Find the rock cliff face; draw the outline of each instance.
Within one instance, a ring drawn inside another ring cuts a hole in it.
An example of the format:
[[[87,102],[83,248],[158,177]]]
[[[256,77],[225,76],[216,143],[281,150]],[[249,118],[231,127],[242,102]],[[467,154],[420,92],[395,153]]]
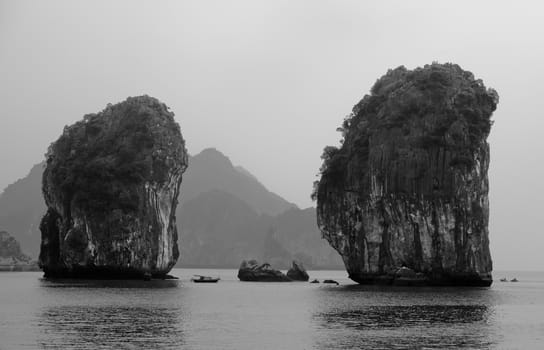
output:
[[[166,275],[179,258],[175,212],[183,173],[187,166],[187,154],[179,126],[166,105],[150,96],[133,97],[115,105],[109,105],[100,113],[86,115],[83,120],[65,128],[60,138],[50,146],[46,156],[47,165],[43,175],[42,190],[48,210],[41,222],[42,239],[40,257],[40,264],[46,277],[135,278],[149,274],[159,277]]]
[[[498,102],[498,95],[494,90],[488,89],[470,73],[453,64],[433,64],[411,71],[401,67],[390,71],[376,82],[370,93],[358,103],[339,129],[344,135],[341,148],[326,147],[323,156],[322,177],[316,184],[314,194],[317,199],[317,221],[323,235],[342,256],[350,278],[360,283],[394,283],[398,269],[404,267],[414,270],[419,281],[437,285],[490,285],[492,267],[488,237],[488,184],[489,146],[486,141],[491,125],[490,117]]]

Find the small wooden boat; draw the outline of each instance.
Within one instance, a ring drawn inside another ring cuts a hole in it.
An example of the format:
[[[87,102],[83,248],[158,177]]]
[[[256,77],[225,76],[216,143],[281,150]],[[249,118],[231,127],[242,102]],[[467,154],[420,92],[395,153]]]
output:
[[[338,285],[340,284],[336,281],[331,279],[327,279],[322,282],[325,284],[334,284]]]
[[[195,278],[193,278],[190,280],[196,283],[217,283],[220,279],[219,277],[213,278],[213,277],[198,275],[194,275]]]

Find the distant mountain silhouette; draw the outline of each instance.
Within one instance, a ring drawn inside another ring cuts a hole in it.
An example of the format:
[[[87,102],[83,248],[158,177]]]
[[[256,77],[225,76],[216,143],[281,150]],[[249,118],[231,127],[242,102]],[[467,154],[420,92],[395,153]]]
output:
[[[259,214],[243,201],[229,193],[217,190],[201,193],[201,194],[183,204],[179,210],[178,218],[180,257],[178,266],[190,267],[195,266],[218,267],[238,267],[242,260],[255,259],[269,262],[276,268],[287,269],[293,259],[301,260],[307,268],[339,268],[343,267],[341,257],[321,237],[316,225],[315,208],[301,209],[293,208],[277,216]]]
[[[185,203],[202,193],[214,190],[220,190],[234,195],[244,201],[259,214],[277,215],[297,205],[290,203],[281,197],[267,190],[265,186],[260,183],[257,178],[242,167],[234,167],[229,158],[220,152],[213,148],[208,148],[189,159],[189,166],[183,177],[180,199],[180,203]]]
[[[177,217],[179,231],[180,260],[178,264],[185,266],[221,266],[236,267],[244,259],[262,255],[262,248],[264,234],[261,216],[246,203],[230,193],[217,190],[213,190],[201,194],[183,204],[179,210]]]
[[[302,210],[279,196],[267,190],[256,177],[242,167],[234,167],[228,157],[214,149],[207,149],[190,158],[189,167],[183,177],[179,206],[176,211],[181,256],[177,266],[237,267],[243,259],[255,258],[270,261],[276,268],[287,268],[293,258],[299,259],[308,267],[342,267],[340,256],[322,239],[316,225],[315,208]],[[45,163],[40,163],[32,168],[26,177],[8,186],[0,196],[0,230],[7,230],[20,242],[22,251],[34,258],[38,257],[41,235],[38,225],[46,209],[41,192],[41,178]]]
[[[8,186],[0,195],[0,230],[5,230],[11,233],[17,240],[20,244],[23,252],[34,258],[38,258],[41,236],[39,229],[39,225],[41,218],[46,212],[46,208],[41,189],[41,181],[45,162],[32,167],[28,175],[25,177]]]
[[[344,266],[340,255],[329,245],[327,241],[321,238],[321,234],[317,226],[316,212],[315,208],[309,208],[302,210],[297,208],[293,208],[275,217],[272,226],[274,233],[274,237],[290,254],[290,260],[296,259],[304,263],[305,266],[309,268],[315,267],[326,268],[343,268]],[[279,262],[274,265],[285,269],[291,266],[289,261],[289,266],[283,267]],[[270,262],[274,264],[274,258],[269,258]],[[284,258],[281,262],[285,262]]]

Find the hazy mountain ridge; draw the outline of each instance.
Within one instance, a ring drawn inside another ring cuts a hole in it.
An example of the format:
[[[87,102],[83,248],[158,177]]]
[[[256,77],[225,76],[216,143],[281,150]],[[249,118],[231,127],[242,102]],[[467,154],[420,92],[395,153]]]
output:
[[[248,170],[241,166],[234,166],[235,169],[240,172],[244,175],[248,176],[257,181],[258,181],[257,177],[250,172]]]
[[[230,193],[218,190],[212,190],[201,194],[183,204],[177,214],[180,251],[180,259],[177,265],[186,266],[216,266],[235,267],[244,259],[249,256],[262,255],[262,245],[264,234],[262,230],[262,218],[267,216],[261,216],[246,203]]]
[[[259,214],[238,197],[223,191],[213,190],[201,194],[182,205],[177,215],[178,221],[181,258],[177,266],[237,267],[242,260],[255,259],[269,262],[276,268],[287,269],[293,259],[301,260],[307,268],[338,268],[343,267],[341,257],[321,237],[316,225],[315,208],[302,209],[293,208],[277,216]]]
[[[6,187],[4,191],[0,194],[0,230],[5,230],[11,233],[17,240],[20,244],[23,252],[37,259],[39,251],[41,235],[39,228],[40,221],[47,209],[42,194],[41,183],[45,162],[42,162],[33,166],[27,176],[18,180]]]
[[[267,190],[265,186],[259,182],[257,178],[244,168],[240,167],[234,167],[229,158],[222,153],[213,148],[208,148],[189,159],[189,167],[184,175],[180,199],[182,204],[196,197],[201,193],[213,190],[221,190],[233,194],[244,201],[260,214],[277,215],[297,205],[287,201],[278,195]]]
[[[303,262],[307,267],[332,268],[343,268],[343,262],[340,256],[327,242],[322,236],[317,226],[316,211],[314,207],[303,209],[291,209],[275,217],[273,223],[274,237],[282,246],[288,250],[291,255],[291,259],[296,259]]]

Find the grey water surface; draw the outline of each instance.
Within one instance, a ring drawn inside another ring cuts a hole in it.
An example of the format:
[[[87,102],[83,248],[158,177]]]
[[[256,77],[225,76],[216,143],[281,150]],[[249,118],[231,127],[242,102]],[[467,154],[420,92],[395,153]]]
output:
[[[495,273],[496,282],[489,288],[420,288],[360,286],[348,279],[345,271],[310,271],[310,278],[331,278],[340,282],[340,286],[300,282],[284,283],[262,283],[238,282],[235,270],[174,269],[171,273],[181,280],[151,281],[49,281],[41,278],[41,272],[0,273],[0,349],[301,349],[367,349],[460,348],[483,349],[487,348],[522,349],[544,347],[544,273]],[[189,281],[193,273],[222,277],[218,284],[196,284]],[[510,278],[518,277],[519,283],[497,281],[503,275]]]

